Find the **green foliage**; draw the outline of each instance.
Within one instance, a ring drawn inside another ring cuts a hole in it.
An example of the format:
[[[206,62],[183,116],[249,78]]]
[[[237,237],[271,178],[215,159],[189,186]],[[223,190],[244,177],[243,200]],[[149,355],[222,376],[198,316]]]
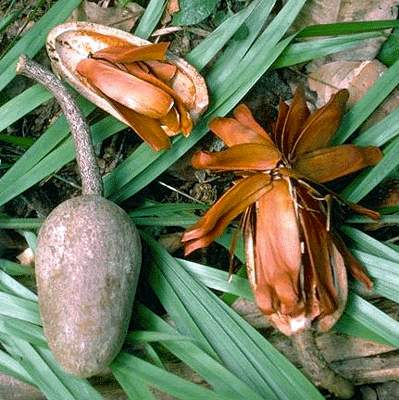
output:
[[[66,3],[64,2],[56,2],[51,8],[38,22],[34,24],[32,28],[24,34],[21,38],[0,60],[0,91],[16,76],[15,68],[19,54],[25,54],[30,57],[35,56],[38,51],[42,48],[45,43],[47,35],[51,28],[63,22],[80,3],[82,0],[71,0]]]
[[[389,66],[393,65],[399,58],[399,29],[395,29],[388,38],[383,44],[377,56],[378,59],[386,65]]]
[[[391,28],[399,28],[399,21],[395,20],[376,20],[374,21],[346,22],[335,23],[329,24],[323,24],[310,26],[303,29],[302,31],[298,33],[298,37],[308,37],[320,36],[341,35],[354,34],[358,33],[365,32],[379,31]]]
[[[137,36],[147,39],[155,28],[159,21],[162,15],[168,0],[150,0],[150,1],[136,29],[134,33]]]
[[[173,327],[143,305],[138,305],[136,323],[141,329],[127,335],[127,344],[141,347],[146,355],[123,350],[111,366],[112,372],[129,397],[154,400],[151,386],[181,399],[290,399],[295,398],[322,399],[321,395],[300,372],[224,302],[225,296],[218,297],[212,290],[253,300],[252,292],[245,277],[236,275],[229,282],[227,272],[173,257],[143,230],[143,236],[151,252],[147,280],[158,299],[173,321]],[[150,183],[196,144],[207,132],[207,124],[213,116],[225,115],[235,106],[268,69],[284,67],[362,45],[363,40],[382,35],[377,31],[398,26],[398,21],[378,21],[333,24],[309,27],[298,33],[287,37],[286,32],[306,0],[290,0],[265,28],[265,22],[275,4],[274,0],[254,0],[250,5],[226,20],[187,55],[187,59],[200,70],[204,71],[212,99],[209,109],[189,138],[177,137],[170,151],[156,153],[143,143],[110,174],[104,178],[106,195],[119,203],[126,200]],[[15,278],[29,278],[33,269],[0,258],[0,370],[37,387],[51,400],[65,399],[94,400],[102,398],[86,380],[73,378],[61,370],[49,351],[41,326],[36,295]],[[0,206],[5,204],[55,172],[74,159],[74,148],[65,119],[61,116],[31,145],[0,179]],[[375,283],[375,292],[394,301],[399,301],[398,250],[350,226],[342,229],[356,255],[364,264]],[[397,156],[399,143],[399,113],[395,112],[354,139],[357,144],[383,146],[384,158],[381,163],[360,175],[343,192],[348,199],[356,202],[367,194],[399,164]],[[352,291],[345,313],[335,328],[339,331],[399,347],[399,323]],[[33,57],[42,47],[48,30],[65,19],[80,1],[57,2],[10,50],[0,61],[0,87],[4,88],[13,78],[16,59],[22,51]],[[399,63],[394,63],[363,99],[346,114],[336,140],[340,144],[351,136],[399,82]],[[196,222],[198,210],[204,210],[204,206],[189,204],[161,204],[147,201],[129,214],[141,228],[159,226],[186,226]],[[50,94],[39,86],[35,85],[0,107],[0,131],[5,129],[51,98]],[[180,360],[196,372],[210,385],[210,389],[198,386],[167,371],[159,348]],[[202,8],[187,8],[197,2],[192,0],[181,1],[182,12],[174,17],[174,22],[185,25],[199,22],[214,10],[217,1],[201,1]],[[151,0],[135,32],[139,36],[147,39],[157,25],[166,5],[166,0]],[[0,228],[19,229],[33,250],[37,239],[29,230],[38,230],[42,219],[16,219],[1,215]],[[126,127],[110,116],[91,125],[93,140],[96,145]],[[79,104],[87,117],[96,107],[79,97]],[[397,209],[386,210],[385,221],[398,222]],[[228,248],[232,231],[227,231],[217,242]],[[347,223],[369,223],[365,217],[353,217]],[[236,254],[243,261],[242,241],[238,243]],[[10,136],[8,141],[17,145],[25,144]],[[0,28],[16,17],[11,13]],[[333,36],[339,37],[308,39],[314,36]]]
[[[180,10],[173,16],[173,24],[178,25],[191,25],[196,24],[200,22],[206,18],[213,12],[217,5],[218,0],[180,0],[179,3]]]

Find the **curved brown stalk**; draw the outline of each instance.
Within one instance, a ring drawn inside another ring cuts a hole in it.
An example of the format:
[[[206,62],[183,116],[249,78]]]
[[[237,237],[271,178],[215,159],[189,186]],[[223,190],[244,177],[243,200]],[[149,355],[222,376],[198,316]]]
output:
[[[82,181],[82,194],[96,194],[101,195],[103,190],[101,176],[97,164],[90,134],[90,130],[80,110],[77,106],[75,101],[60,80],[48,70],[37,63],[29,59],[25,55],[21,55],[16,68],[17,73],[28,77],[40,83],[48,89],[54,96],[61,107],[70,127],[75,143],[76,157]]]

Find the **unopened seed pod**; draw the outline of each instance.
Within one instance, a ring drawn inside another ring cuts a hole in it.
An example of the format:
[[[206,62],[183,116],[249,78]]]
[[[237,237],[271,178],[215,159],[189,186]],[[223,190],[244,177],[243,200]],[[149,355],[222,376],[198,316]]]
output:
[[[36,80],[51,90],[61,106],[70,125],[75,142],[76,156],[82,179],[82,195],[63,202],[53,210],[43,224],[39,232],[36,256],[36,274],[38,289],[39,305],[45,334],[48,340],[49,346],[55,357],[66,371],[77,376],[88,377],[97,374],[110,364],[122,346],[128,327],[141,264],[141,244],[138,231],[125,211],[110,201],[102,197],[102,183],[96,162],[88,127],[73,99],[58,79],[48,71],[36,63],[21,56],[17,69],[18,72]]]

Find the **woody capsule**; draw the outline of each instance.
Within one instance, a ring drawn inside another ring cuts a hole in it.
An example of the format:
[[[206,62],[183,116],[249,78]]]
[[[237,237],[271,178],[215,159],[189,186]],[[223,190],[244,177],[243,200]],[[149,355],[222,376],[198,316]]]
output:
[[[196,121],[208,106],[208,96],[205,81],[195,68],[182,59],[168,52],[169,43],[154,44],[123,31],[106,26],[85,22],[75,22],[58,25],[49,33],[47,41],[47,51],[51,60],[53,70],[60,75],[82,95],[104,110],[129,126],[156,151],[164,150],[170,147],[170,137],[181,133],[185,136],[189,135]]]
[[[210,124],[210,129],[229,146],[227,150],[213,153],[201,151],[193,156],[192,165],[197,168],[219,171],[231,171],[238,175],[234,185],[218,200],[196,224],[185,232],[183,239],[186,254],[207,246],[240,214],[246,250],[246,259],[248,276],[258,307],[278,329],[287,335],[294,335],[312,327],[322,331],[330,329],[344,311],[347,295],[347,271],[368,288],[372,288],[372,283],[361,265],[349,251],[335,229],[331,220],[331,211],[337,204],[375,219],[379,214],[362,206],[344,202],[340,197],[327,188],[324,184],[377,163],[383,155],[377,147],[361,147],[349,144],[330,147],[331,141],[340,123],[348,97],[347,90],[339,90],[326,105],[311,114],[307,106],[302,88],[298,89],[290,106],[280,101],[278,116],[270,134],[263,129],[253,117],[248,107],[242,104],[237,107],[232,118],[216,118]]]

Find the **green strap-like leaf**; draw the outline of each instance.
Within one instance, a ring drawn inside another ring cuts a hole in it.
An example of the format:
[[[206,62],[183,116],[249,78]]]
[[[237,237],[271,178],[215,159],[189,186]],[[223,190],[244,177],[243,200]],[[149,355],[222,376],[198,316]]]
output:
[[[200,343],[203,336],[210,343],[224,363],[231,371],[266,398],[277,399],[290,399],[295,398],[322,399],[316,389],[280,354],[255,330],[251,327],[217,297],[194,279],[191,275],[158,244],[145,235],[145,240],[150,247],[155,261],[154,266],[149,277],[151,285],[180,331],[185,335],[191,335]],[[185,310],[184,314],[180,314],[179,302]],[[190,329],[194,324],[195,330]]]
[[[352,21],[328,24],[324,24],[308,26],[298,33],[298,37],[326,36],[332,36],[352,34],[364,32],[368,32],[388,29],[392,28],[399,27],[399,21],[395,20],[376,20],[374,21],[364,21],[352,22]]]
[[[52,94],[45,89],[40,85],[34,85],[29,88],[0,107],[0,132],[30,112],[43,103],[52,98]]]
[[[309,40],[305,42],[295,43],[290,44],[281,54],[271,68],[277,69],[303,63],[339,52],[362,46],[365,40],[369,38],[381,37],[383,34],[371,32],[372,33],[363,33],[337,37],[315,40]]]
[[[229,18],[213,31],[198,45],[187,55],[186,60],[193,65],[200,71],[210,62],[217,52],[221,50],[226,43],[230,40],[237,31],[245,22],[253,11],[256,6],[257,8],[262,0],[255,0],[247,7]]]
[[[342,191],[341,196],[352,202],[357,202],[364,198],[368,194],[393,171],[399,164],[399,160],[398,156],[399,152],[399,138],[397,138],[389,144],[383,151],[383,158],[377,165],[362,172]]]
[[[168,0],[150,0],[149,4],[148,4],[144,13],[140,20],[140,21],[134,33],[135,35],[140,37],[147,40],[155,28],[159,21],[162,16],[164,10]]]
[[[383,73],[383,74],[373,85],[367,92],[344,116],[341,124],[333,140],[334,144],[340,144],[347,140],[360,126],[374,111],[399,83],[399,60]]]
[[[333,328],[340,332],[365,338],[365,339],[372,340],[382,343],[391,345],[395,347],[399,347],[399,323],[377,308],[356,294],[352,293],[349,297],[347,306],[344,315]]]
[[[25,54],[29,57],[34,57],[39,50],[43,47],[48,33],[53,27],[65,21],[76,7],[80,4],[81,0],[69,0],[66,2],[60,1],[55,3],[40,20],[36,22],[30,30],[23,34],[22,38],[0,59],[0,91],[16,76],[15,68],[18,58],[21,54]]]
[[[249,399],[254,400],[261,400],[261,398],[253,389],[243,382],[240,378],[233,374],[220,363],[198,347],[193,341],[181,340],[165,341],[160,343],[169,351],[184,362],[206,380],[216,392],[233,400]],[[161,333],[180,337],[184,339],[185,337],[179,334],[168,324],[158,316],[144,306],[140,305],[139,308],[140,324],[150,329],[155,329]]]
[[[229,400],[229,399],[201,386],[188,381],[161,368],[155,366],[137,357],[121,352],[112,364],[111,367],[112,372],[117,376],[125,375],[127,379],[132,379],[131,371],[142,380],[151,385],[182,400],[192,399],[193,400]]]
[[[396,262],[399,257],[399,252],[398,252],[385,244],[375,239],[363,232],[359,230],[352,227],[347,226],[343,226],[341,229],[343,233],[347,236],[353,241],[356,248],[360,250],[374,255],[382,258]]]

